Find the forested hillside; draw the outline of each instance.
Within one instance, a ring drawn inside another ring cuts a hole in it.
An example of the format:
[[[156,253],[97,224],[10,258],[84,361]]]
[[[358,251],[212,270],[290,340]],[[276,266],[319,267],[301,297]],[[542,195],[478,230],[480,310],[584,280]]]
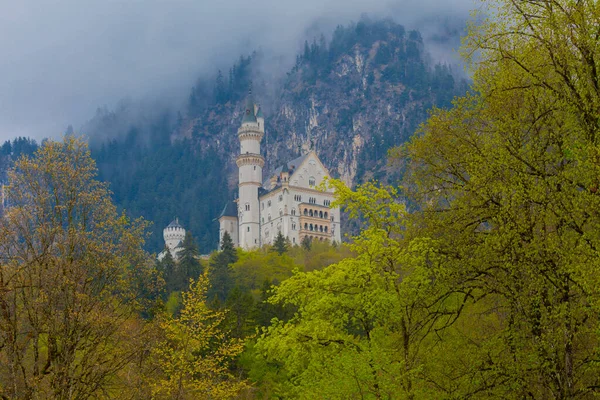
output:
[[[117,204],[133,215],[141,215],[154,222],[148,248],[154,251],[162,250],[162,228],[176,216],[195,234],[203,254],[217,247],[217,225],[215,220],[226,201],[234,196],[237,182],[237,170],[234,161],[239,149],[236,133],[241,119],[242,103],[251,85],[255,97],[264,107],[266,130],[261,149],[267,161],[265,173],[282,162],[314,148],[333,176],[353,185],[371,178],[393,182],[399,178],[386,167],[387,149],[406,142],[433,106],[447,107],[454,96],[466,92],[466,83],[455,76],[448,66],[431,63],[419,31],[405,31],[404,27],[389,20],[375,21],[364,19],[357,23],[337,28],[328,42],[323,36],[307,42],[292,68],[279,80],[270,75],[268,62],[260,52],[244,55],[227,71],[215,71],[215,79],[202,79],[192,88],[186,108],[175,115],[159,113],[135,120],[130,116],[136,113],[125,105],[114,112],[103,110],[83,129],[91,139],[93,156],[98,162],[101,179],[110,182]]]

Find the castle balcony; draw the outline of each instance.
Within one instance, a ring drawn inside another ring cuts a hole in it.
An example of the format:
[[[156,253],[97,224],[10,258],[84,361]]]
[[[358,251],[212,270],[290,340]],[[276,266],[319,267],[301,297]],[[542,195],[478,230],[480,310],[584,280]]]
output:
[[[236,159],[236,163],[238,167],[238,168],[245,165],[257,165],[261,167],[261,168],[264,167],[265,162],[264,157],[263,157],[259,154],[245,153],[247,154],[242,154],[237,157]]]
[[[238,130],[238,137],[240,140],[247,139],[255,139],[260,141],[264,135],[258,124],[243,124]]]

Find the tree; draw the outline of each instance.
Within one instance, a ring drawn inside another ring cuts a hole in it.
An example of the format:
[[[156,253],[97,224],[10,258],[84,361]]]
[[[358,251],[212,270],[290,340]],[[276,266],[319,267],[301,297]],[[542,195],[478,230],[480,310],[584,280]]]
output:
[[[282,231],[279,231],[277,236],[276,237],[271,250],[276,252],[280,255],[288,251],[288,244],[286,240],[286,239],[281,232]]]
[[[162,338],[152,350],[152,358],[156,371],[148,378],[154,399],[196,399],[200,398],[219,399],[236,398],[241,391],[248,387],[247,382],[234,377],[228,368],[232,362],[243,350],[243,341],[230,338],[228,332],[223,331],[220,327],[225,317],[225,312],[211,310],[206,303],[206,295],[209,281],[202,274],[197,281],[191,280],[189,290],[182,293],[183,309],[178,317],[163,315],[159,321]]]
[[[163,278],[165,282],[165,292],[167,296],[174,291],[181,291],[184,287],[185,277],[181,273],[181,271],[178,267],[168,248],[165,247],[165,255],[159,263],[159,265]]]
[[[221,245],[221,251],[213,255],[209,263],[209,269],[208,274],[211,287],[208,292],[210,298],[217,297],[221,303],[225,302],[230,289],[233,287],[233,279],[231,266],[237,259],[237,253],[233,245],[233,242],[229,234],[225,231]]]
[[[411,179],[406,183],[412,198],[422,209],[414,215],[414,226],[418,235],[437,238],[437,251],[446,256],[443,264],[455,292],[468,292],[479,314],[466,310],[460,322],[483,314],[495,322],[480,325],[475,333],[455,329],[455,336],[463,342],[462,351],[471,355],[470,361],[458,370],[453,381],[433,372],[428,378],[447,393],[459,389],[458,397],[555,399],[590,398],[598,395],[600,368],[595,361],[599,357],[598,310],[600,227],[598,185],[600,173],[599,143],[600,121],[597,113],[600,97],[597,70],[600,53],[597,31],[600,20],[600,10],[596,2],[557,0],[527,1],[508,0],[498,2],[492,11],[494,18],[472,29],[467,40],[466,54],[476,54],[472,95],[455,101],[454,108],[448,111],[437,110],[409,146],[405,155],[411,160]]]
[[[258,352],[264,355],[268,362],[281,364],[290,378],[287,390],[295,397],[310,396],[341,399],[365,397],[380,398],[415,398],[417,393],[425,393],[425,383],[417,384],[415,377],[424,364],[433,343],[427,340],[429,333],[449,323],[458,312],[462,298],[446,291],[439,268],[440,258],[430,240],[421,238],[411,239],[404,236],[406,228],[402,223],[406,215],[404,205],[398,201],[397,192],[392,188],[381,188],[369,183],[352,192],[341,183],[333,181],[338,198],[345,206],[351,218],[365,218],[368,225],[350,246],[354,255],[322,270],[296,274],[273,289],[274,294],[268,301],[274,305],[291,306],[297,310],[289,320],[274,319],[256,345]],[[435,302],[442,298],[448,302]]]
[[[255,312],[254,300],[251,293],[247,290],[244,290],[236,285],[230,292],[225,303],[225,307],[227,310],[226,321],[226,325],[231,332],[233,337],[242,339],[254,332],[253,321]]]
[[[115,396],[127,386],[118,374],[143,352],[143,324],[137,316],[141,309],[137,289],[141,286],[151,288],[149,259],[142,249],[146,224],[139,220],[131,222],[125,215],[118,214],[106,185],[95,180],[96,168],[86,144],[72,135],[60,142],[45,141],[33,157],[21,157],[9,174],[10,189],[8,195],[11,204],[0,221],[0,394],[7,398],[96,398],[102,395]]]
[[[301,245],[306,251],[310,251],[311,247],[311,240],[309,236],[304,236],[301,242]]]
[[[181,248],[178,252],[178,267],[181,271],[181,274],[185,277],[184,281],[186,282],[191,278],[196,279],[202,272],[202,267],[199,261],[200,252],[190,231],[187,230]],[[180,289],[183,290],[185,286]]]

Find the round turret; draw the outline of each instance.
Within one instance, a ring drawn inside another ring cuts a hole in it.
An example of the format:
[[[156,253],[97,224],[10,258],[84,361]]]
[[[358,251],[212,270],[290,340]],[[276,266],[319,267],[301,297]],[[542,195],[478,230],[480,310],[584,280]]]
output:
[[[171,222],[163,231],[163,237],[166,245],[170,250],[174,250],[180,243],[182,243],[185,238],[185,230],[179,223],[177,218]]]

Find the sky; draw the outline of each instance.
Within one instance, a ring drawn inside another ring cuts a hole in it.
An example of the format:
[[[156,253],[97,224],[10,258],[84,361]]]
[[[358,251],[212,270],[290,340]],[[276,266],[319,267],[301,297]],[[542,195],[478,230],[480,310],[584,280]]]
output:
[[[242,54],[247,54],[258,48],[293,58],[313,29],[324,30],[359,19],[363,13],[373,18],[390,17],[410,27],[429,17],[467,17],[469,9],[474,7],[473,0],[221,0],[0,0],[0,142],[19,136],[28,136],[37,139],[60,136],[71,123],[76,129],[93,117],[98,107],[113,108],[123,98],[144,100],[157,99],[177,107],[187,96],[196,79],[203,74],[212,74],[221,66],[227,67]]]

